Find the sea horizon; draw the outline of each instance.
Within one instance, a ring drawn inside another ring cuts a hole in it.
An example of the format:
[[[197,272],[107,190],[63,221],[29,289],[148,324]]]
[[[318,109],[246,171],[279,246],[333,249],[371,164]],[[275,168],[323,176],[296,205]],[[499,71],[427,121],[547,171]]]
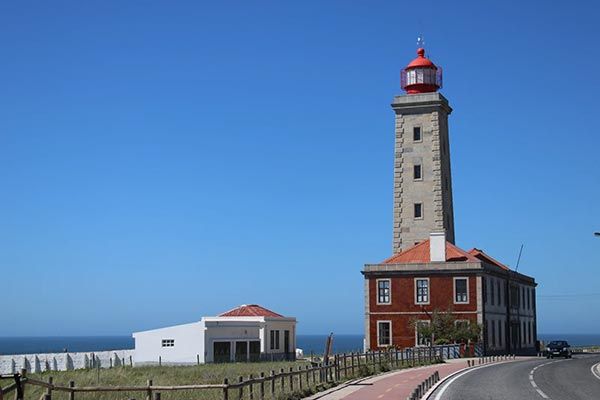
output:
[[[70,336],[0,336],[0,355],[35,354],[69,352],[85,352],[134,349],[134,339],[129,335],[91,335],[87,336],[77,335]],[[572,346],[587,346],[600,345],[600,334],[585,334],[543,333],[538,335],[538,340],[544,341],[557,340],[567,340]],[[337,353],[362,351],[364,334],[334,334],[333,351]],[[323,352],[328,334],[297,334],[297,346],[306,354]]]

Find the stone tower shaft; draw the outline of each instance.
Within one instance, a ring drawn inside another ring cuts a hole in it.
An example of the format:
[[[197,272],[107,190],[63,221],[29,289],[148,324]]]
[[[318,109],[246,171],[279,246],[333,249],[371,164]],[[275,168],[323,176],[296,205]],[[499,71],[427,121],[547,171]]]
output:
[[[437,92],[397,95],[391,105],[395,113],[395,150],[394,165],[393,250],[394,254],[428,238],[431,232],[445,230],[447,241],[454,243],[454,223],[448,125],[448,116],[452,111],[446,98]]]

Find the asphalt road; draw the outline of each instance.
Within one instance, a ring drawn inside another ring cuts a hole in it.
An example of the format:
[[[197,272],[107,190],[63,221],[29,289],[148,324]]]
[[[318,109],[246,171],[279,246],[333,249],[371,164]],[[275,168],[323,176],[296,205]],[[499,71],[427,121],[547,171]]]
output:
[[[543,358],[497,364],[473,368],[459,374],[445,382],[427,399],[431,400],[571,400],[600,400],[600,365],[595,368],[596,377],[592,371],[592,367],[600,362],[600,355],[574,355],[572,359],[549,359]]]

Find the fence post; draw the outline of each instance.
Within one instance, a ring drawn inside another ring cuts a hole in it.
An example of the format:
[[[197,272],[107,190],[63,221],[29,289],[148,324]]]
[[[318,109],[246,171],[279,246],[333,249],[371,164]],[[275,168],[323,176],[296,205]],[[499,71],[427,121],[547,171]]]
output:
[[[243,377],[241,376],[239,376],[238,381],[240,385],[239,387],[238,396],[239,400],[241,400],[243,397],[243,384],[242,386],[243,381]]]
[[[159,366],[163,365],[162,364],[162,360],[160,355],[159,357]]]
[[[154,400],[161,400],[161,393],[159,392],[155,392],[154,395]]]
[[[301,392],[302,390],[302,373],[300,365],[298,368],[298,387]]]
[[[51,376],[49,377],[48,378],[48,384],[51,385],[47,388],[46,393],[47,397],[48,396],[46,400],[50,400],[52,395],[52,393],[53,377]]]
[[[134,366],[133,365],[132,358],[131,354],[129,357],[130,367]]]
[[[148,381],[147,379],[147,391],[146,400],[152,400],[152,391],[151,387],[153,382],[150,378]]]
[[[265,394],[264,382],[265,378],[265,374],[266,373],[262,372],[260,374],[261,383],[260,381],[260,400],[264,400]]]
[[[74,400],[75,398],[75,392],[72,390],[70,390],[69,393],[69,400]],[[69,388],[73,388],[75,387],[75,383],[72,379],[70,382],[69,380]]]
[[[355,374],[354,356],[354,352],[351,352],[351,371],[353,377]]]
[[[290,391],[293,392],[294,390],[294,380],[293,367],[290,367],[289,371],[290,375],[289,379],[290,383]]]
[[[281,390],[283,394],[285,391],[285,382],[284,369],[282,368],[280,369],[281,379]]]
[[[348,374],[347,373],[347,354],[345,353],[344,352],[342,356],[343,358],[343,366],[344,378],[346,379]]]
[[[253,376],[254,375],[250,374],[248,379],[249,385],[249,399],[252,400],[253,400],[253,386],[254,386],[252,382],[253,378]]]
[[[228,400],[228,379],[226,378],[224,378],[223,385],[224,385],[223,392],[223,400]]]
[[[275,371],[273,370],[270,371],[271,389],[271,398],[274,399],[275,395]]]

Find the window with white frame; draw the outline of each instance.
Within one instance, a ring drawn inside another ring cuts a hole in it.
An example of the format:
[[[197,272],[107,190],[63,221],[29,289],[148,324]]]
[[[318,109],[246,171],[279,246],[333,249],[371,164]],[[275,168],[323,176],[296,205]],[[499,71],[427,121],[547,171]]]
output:
[[[470,321],[468,320],[455,320],[454,323],[455,327],[460,330],[465,330],[469,327],[470,323]]]
[[[422,321],[418,321],[415,325],[415,334],[416,346],[428,346],[430,343],[430,338],[429,336],[425,334],[424,330],[429,327],[431,321],[425,320]]]
[[[429,304],[429,278],[415,278],[415,304]]]
[[[162,339],[162,347],[174,347],[174,339]]]
[[[454,278],[454,304],[463,304],[469,302],[468,295],[468,278],[464,277],[465,278]]]
[[[378,279],[377,282],[377,304],[391,304],[391,295],[390,291],[391,281],[390,279]]]
[[[377,321],[377,342],[379,347],[390,346],[392,345],[391,336],[391,321]]]

